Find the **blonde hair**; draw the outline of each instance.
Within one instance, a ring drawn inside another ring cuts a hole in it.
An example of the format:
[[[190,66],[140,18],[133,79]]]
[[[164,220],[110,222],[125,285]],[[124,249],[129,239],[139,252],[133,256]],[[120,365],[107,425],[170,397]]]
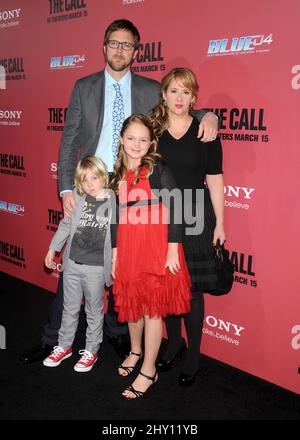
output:
[[[132,185],[136,185],[141,177],[140,174],[142,168],[145,167],[147,168],[147,173],[143,174],[143,178],[148,178],[152,174],[154,165],[157,158],[161,158],[160,154],[156,152],[157,148],[157,143],[153,127],[149,119],[141,114],[134,114],[127,118],[124,122],[120,133],[120,137],[123,137],[127,129],[131,124],[136,123],[142,125],[148,129],[149,133],[150,141],[150,145],[148,150],[141,160],[141,163],[135,171],[135,177]],[[124,146],[120,139],[118,154],[118,158],[114,166],[114,171],[115,175],[111,183],[111,187],[117,194],[118,192],[120,183],[125,180],[127,169],[127,155],[125,151]]]
[[[173,79],[182,83],[183,86],[191,92],[194,102],[196,101],[199,88],[196,76],[192,70],[187,68],[180,68],[173,68],[168,74],[164,76],[161,82],[160,96],[160,100],[158,105],[151,111],[149,118],[154,128],[155,134],[156,136],[160,136],[168,127],[169,123],[168,107],[166,105],[162,94],[166,93],[170,84]]]
[[[81,159],[78,163],[75,170],[75,174],[74,178],[75,188],[78,194],[78,195],[82,196],[85,192],[83,188],[82,183],[85,178],[87,169],[94,173],[98,177],[102,177],[104,181],[104,187],[108,187],[109,183],[109,176],[106,167],[104,163],[101,159],[94,156],[88,156]]]

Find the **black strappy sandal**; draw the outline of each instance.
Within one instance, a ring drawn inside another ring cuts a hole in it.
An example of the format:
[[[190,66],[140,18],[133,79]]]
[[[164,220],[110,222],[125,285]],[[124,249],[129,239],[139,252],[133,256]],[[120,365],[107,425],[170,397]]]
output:
[[[154,387],[158,379],[158,375],[156,370],[155,373],[152,377],[147,375],[140,371],[139,374],[141,375],[152,382],[152,383],[147,390],[143,392],[135,389],[132,385],[130,385],[127,387],[126,387],[124,391],[126,391],[126,390],[131,392],[136,396],[134,397],[129,397],[122,394],[122,398],[123,397],[127,400],[134,400],[145,397],[145,396],[149,394],[148,392]]]
[[[137,365],[140,361],[143,354],[144,353],[135,353],[130,351],[129,354],[130,355],[134,355],[139,357],[139,359],[136,364],[135,366],[123,366],[122,364],[118,366],[118,369],[123,369],[127,374],[125,375],[121,375],[123,374],[118,373],[120,377],[121,376],[126,377],[130,375],[134,370]]]

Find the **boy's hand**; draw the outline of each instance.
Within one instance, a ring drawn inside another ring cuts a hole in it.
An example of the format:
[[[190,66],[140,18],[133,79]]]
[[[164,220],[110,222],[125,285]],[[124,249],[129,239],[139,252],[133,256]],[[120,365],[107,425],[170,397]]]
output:
[[[55,254],[55,252],[49,249],[49,250],[45,258],[45,264],[47,268],[52,269],[53,269],[53,262]]]

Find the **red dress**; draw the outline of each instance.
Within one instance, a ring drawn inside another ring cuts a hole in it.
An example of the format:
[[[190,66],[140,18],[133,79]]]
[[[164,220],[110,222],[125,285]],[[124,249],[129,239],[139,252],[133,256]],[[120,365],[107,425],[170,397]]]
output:
[[[168,245],[168,225],[166,221],[162,222],[163,218],[167,219],[168,211],[162,203],[150,205],[127,206],[127,202],[141,200],[156,199],[151,189],[148,178],[141,178],[135,186],[130,186],[134,178],[134,172],[129,171],[124,182],[120,185],[119,200],[121,208],[117,236],[117,257],[115,278],[113,286],[115,309],[118,313],[119,322],[136,321],[145,315],[152,317],[166,317],[167,313],[177,315],[190,312],[190,302],[191,296],[190,291],[191,281],[184,257],[183,246],[179,244],[179,254],[180,270],[175,276],[165,267]]]

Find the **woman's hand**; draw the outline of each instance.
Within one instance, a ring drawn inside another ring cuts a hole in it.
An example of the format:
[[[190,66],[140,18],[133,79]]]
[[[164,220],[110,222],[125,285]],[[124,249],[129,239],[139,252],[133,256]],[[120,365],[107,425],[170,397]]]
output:
[[[213,245],[215,246],[218,239],[220,240],[220,244],[222,245],[225,241],[226,240],[226,236],[225,232],[224,227],[223,225],[216,225],[215,230],[214,228]]]
[[[221,246],[225,242],[226,236],[224,228],[224,182],[222,173],[217,175],[206,175],[206,182],[208,186],[213,207],[216,218],[216,226],[214,230],[213,241],[213,245],[216,245],[216,243],[219,238]]]
[[[168,268],[173,275],[177,275],[175,274],[180,271],[179,257],[178,250],[178,243],[169,243],[168,245],[168,249],[166,261],[165,268]]]
[[[49,250],[45,258],[45,264],[47,268],[52,269],[53,269],[53,262],[55,254],[55,252],[50,249]]]

